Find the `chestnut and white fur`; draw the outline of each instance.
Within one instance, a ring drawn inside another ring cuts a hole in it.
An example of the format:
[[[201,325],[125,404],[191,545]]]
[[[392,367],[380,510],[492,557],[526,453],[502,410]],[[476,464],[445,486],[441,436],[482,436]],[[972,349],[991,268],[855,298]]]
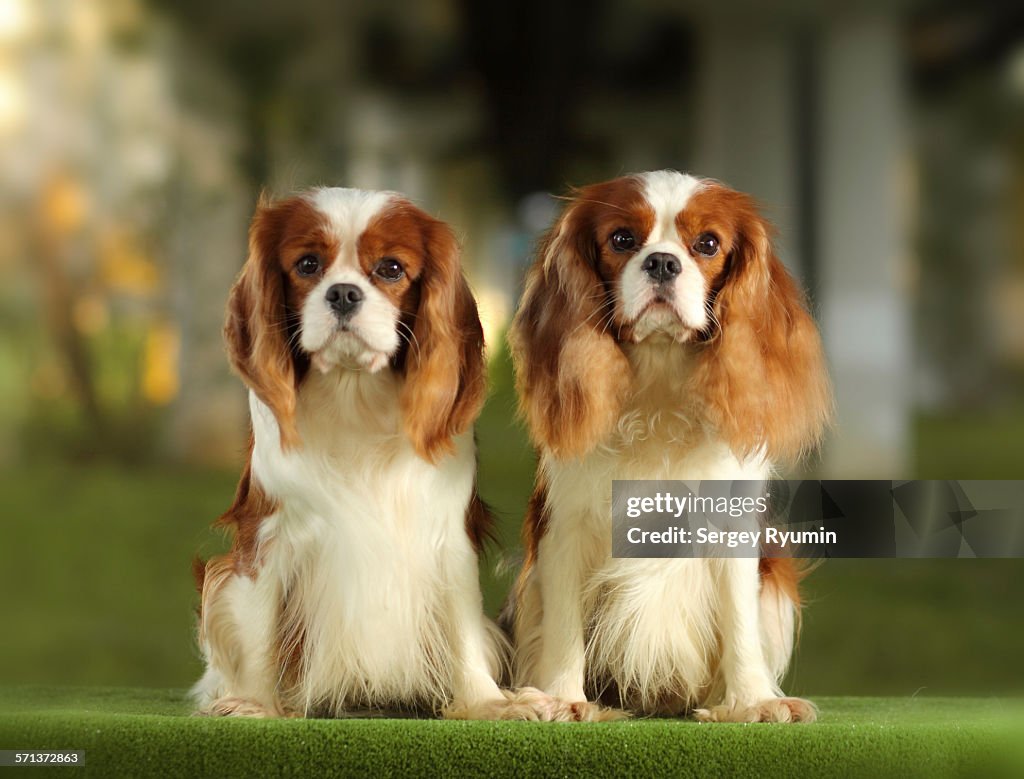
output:
[[[279,202],[260,201],[250,229],[248,258],[230,294],[225,334],[230,363],[248,386],[252,429],[249,457],[233,504],[219,521],[234,531],[232,551],[195,567],[200,590],[199,639],[207,670],[194,689],[200,712],[219,715],[272,716],[333,716],[366,711],[439,711],[462,718],[544,718],[549,699],[532,690],[512,696],[495,683],[508,650],[497,628],[483,615],[477,556],[489,517],[475,490],[476,456],[472,427],[484,398],[483,336],[474,300],[460,269],[458,244],[450,228],[394,193],[323,187]]]
[[[713,181],[666,170],[622,177],[576,191],[539,250],[510,333],[521,408],[539,455],[535,488],[524,525],[525,562],[509,607],[516,645],[515,680],[569,701],[601,699],[646,714],[693,714],[708,721],[810,721],[816,709],[808,701],[784,696],[778,687],[792,653],[799,606],[797,567],[783,559],[616,559],[611,557],[611,488],[613,479],[761,479],[816,447],[830,418],[832,399],[818,334],[799,290],[771,248],[770,229],[749,197]]]

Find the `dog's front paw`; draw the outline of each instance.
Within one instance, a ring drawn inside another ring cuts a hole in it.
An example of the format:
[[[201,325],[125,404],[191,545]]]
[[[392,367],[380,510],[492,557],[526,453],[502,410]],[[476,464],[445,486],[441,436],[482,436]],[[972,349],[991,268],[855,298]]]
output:
[[[720,705],[709,708],[694,710],[694,718],[701,722],[733,722],[742,723],[765,722],[781,723],[814,722],[817,717],[817,710],[813,703],[804,699],[789,697],[775,697],[750,705],[739,704],[731,705]]]
[[[623,720],[629,718],[630,714],[623,710],[585,701],[570,701],[550,695],[536,688],[524,687],[511,692],[514,698],[527,704],[537,712],[539,720],[549,722],[609,722]]]
[[[241,697],[225,696],[215,700],[195,714],[199,716],[269,718],[281,716],[275,709],[267,707],[255,701]]]
[[[526,687],[513,690],[502,690],[503,698],[469,704],[456,702],[443,711],[443,716],[448,719],[515,720],[554,722],[600,722],[621,720],[630,716],[626,712],[587,702],[568,702],[549,695],[535,688]]]
[[[535,721],[540,719],[538,712],[524,702],[514,700],[507,691],[502,690],[504,697],[500,698],[477,701],[471,703],[457,700],[443,709],[441,715],[444,719],[463,720],[518,720]]]

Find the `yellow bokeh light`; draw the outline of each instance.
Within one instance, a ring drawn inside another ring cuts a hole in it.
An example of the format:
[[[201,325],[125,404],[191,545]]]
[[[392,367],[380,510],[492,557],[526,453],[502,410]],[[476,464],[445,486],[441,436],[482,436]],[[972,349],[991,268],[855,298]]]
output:
[[[477,297],[478,309],[487,349],[488,359],[494,359],[498,354],[498,340],[507,325],[510,314],[510,308],[507,296],[495,288],[485,287],[477,290]]]
[[[154,405],[166,405],[175,399],[180,391],[180,382],[178,369],[180,354],[180,332],[175,325],[168,323],[159,323],[150,328],[146,338],[143,356],[143,368],[141,388],[144,398]]]
[[[145,297],[154,293],[159,285],[160,277],[158,268],[141,250],[131,236],[121,231],[107,233],[101,240],[101,273],[104,284],[112,290],[141,297]]]
[[[0,131],[9,131],[18,129],[24,121],[26,110],[25,98],[22,84],[16,79],[12,73],[0,71]]]
[[[82,226],[88,214],[89,208],[89,197],[77,180],[67,174],[58,174],[49,180],[43,192],[42,207],[43,217],[47,226],[56,232],[64,234],[72,232]]]
[[[28,0],[0,0],[0,42],[10,42],[25,36],[31,27],[30,9]]]

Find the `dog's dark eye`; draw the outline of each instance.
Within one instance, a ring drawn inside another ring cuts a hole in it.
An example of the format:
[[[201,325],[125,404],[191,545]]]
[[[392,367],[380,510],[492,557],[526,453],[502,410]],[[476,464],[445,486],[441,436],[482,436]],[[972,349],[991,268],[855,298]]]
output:
[[[693,249],[696,253],[709,258],[715,256],[719,251],[720,246],[718,238],[714,235],[710,233],[702,233],[696,240],[693,245]]]
[[[374,270],[375,275],[387,281],[393,282],[402,278],[405,272],[403,266],[397,259],[390,257],[384,257],[377,265]]]
[[[300,258],[295,267],[297,272],[301,276],[311,276],[317,273],[320,269],[320,261],[315,255],[305,255]]]
[[[610,243],[613,250],[619,252],[625,252],[634,249],[636,245],[636,241],[632,232],[626,229],[620,229],[611,234]]]

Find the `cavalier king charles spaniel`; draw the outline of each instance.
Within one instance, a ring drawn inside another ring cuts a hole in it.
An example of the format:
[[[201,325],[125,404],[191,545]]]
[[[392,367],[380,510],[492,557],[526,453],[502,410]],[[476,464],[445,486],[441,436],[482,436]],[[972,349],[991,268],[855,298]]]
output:
[[[816,447],[830,418],[832,401],[819,335],[799,289],[772,250],[771,230],[749,197],[717,183],[669,170],[622,177],[577,191],[540,248],[510,333],[521,408],[539,455],[535,488],[524,525],[525,561],[509,608],[516,644],[515,679],[572,703],[600,699],[646,714],[692,714],[703,721],[810,721],[816,717],[812,703],[783,695],[778,686],[792,653],[799,606],[798,569],[787,559],[619,559],[611,557],[611,496],[613,479],[761,479]],[[608,711],[592,704],[588,716],[599,720]]]
[[[474,299],[461,271],[458,245],[451,229],[394,193],[323,187],[276,203],[261,201],[250,226],[248,258],[230,294],[225,332],[230,363],[248,387],[252,430],[249,453],[233,504],[219,520],[234,532],[231,552],[195,566],[200,593],[199,641],[207,669],[194,690],[201,713],[246,716],[335,716],[355,712],[439,711],[457,718],[545,718],[546,697],[535,691],[504,693],[496,683],[507,647],[498,629],[483,615],[477,558],[490,518],[475,489],[476,451],[472,428],[485,396],[483,337]]]

